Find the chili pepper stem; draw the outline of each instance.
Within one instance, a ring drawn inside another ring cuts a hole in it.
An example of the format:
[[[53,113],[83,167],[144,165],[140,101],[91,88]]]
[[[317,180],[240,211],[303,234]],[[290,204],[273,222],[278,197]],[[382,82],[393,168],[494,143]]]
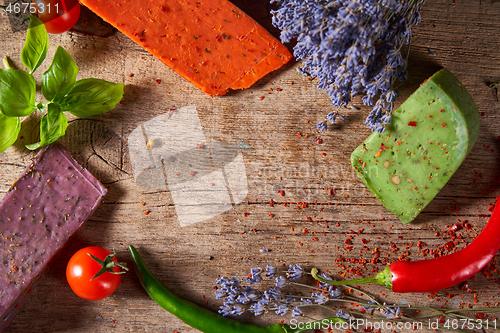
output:
[[[345,285],[358,284],[377,283],[391,290],[392,290],[392,274],[388,265],[384,270],[380,272],[375,276],[357,279],[338,281],[336,281],[325,279],[318,275],[318,271],[315,267],[311,269],[311,276],[318,281],[332,285]]]

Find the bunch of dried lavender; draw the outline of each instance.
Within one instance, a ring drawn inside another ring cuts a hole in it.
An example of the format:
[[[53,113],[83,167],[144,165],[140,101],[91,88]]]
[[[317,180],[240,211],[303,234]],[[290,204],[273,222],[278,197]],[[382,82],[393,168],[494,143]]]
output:
[[[371,311],[377,309],[383,313],[387,319],[394,319],[399,318],[400,308],[396,306],[387,306],[381,304],[370,296],[368,301],[346,295],[339,289],[329,284],[319,281],[313,286],[297,282],[306,274],[300,265],[290,265],[287,271],[279,272],[275,266],[267,265],[266,269],[252,268],[245,281],[250,285],[243,285],[241,280],[236,277],[229,278],[225,277],[216,277],[215,299],[223,299],[223,304],[218,312],[224,316],[237,316],[249,311],[257,316],[273,311],[278,315],[283,316],[289,312],[293,318],[303,316],[302,308],[316,306],[321,306],[333,309],[325,305],[330,302],[350,303],[355,302],[363,306],[364,310]],[[293,294],[282,290],[287,286],[297,286],[311,289],[309,296],[301,294]],[[274,280],[274,285],[264,291],[256,289],[250,286],[260,284],[266,280]],[[348,320],[354,319],[349,309],[337,311],[336,317]],[[322,272],[321,277],[328,280],[333,279],[328,275]],[[279,274],[284,273],[286,278]],[[260,276],[265,272],[265,277]]]
[[[325,90],[331,98],[333,107],[347,107],[353,97],[360,94],[365,105],[375,105],[364,123],[373,131],[384,132],[386,124],[390,123],[394,102],[398,96],[395,87],[395,80],[404,81],[407,75],[407,57],[402,56],[402,47],[410,44],[411,28],[420,22],[420,8],[426,0],[271,0],[279,9],[270,11],[273,17],[273,25],[281,30],[281,41],[286,44],[295,38],[294,55],[297,60],[304,60],[299,71],[304,74],[319,79],[318,88]],[[332,125],[338,115],[338,109],[327,115],[326,119],[317,124],[318,129],[326,131],[328,120]]]
[[[268,264],[265,269],[258,267],[252,268],[246,279],[246,283],[238,277],[216,277],[215,298],[224,301],[218,312],[224,316],[238,316],[248,311],[256,316],[272,313],[280,316],[291,315],[290,323],[297,323],[296,317],[305,317],[318,322],[324,322],[320,319],[312,318],[302,310],[309,308],[321,308],[335,311],[335,316],[347,322],[350,329],[363,328],[370,325],[374,326],[377,321],[389,323],[385,327],[390,328],[394,324],[400,323],[400,328],[422,328],[423,322],[439,322],[439,330],[469,333],[463,327],[480,329],[484,322],[476,319],[485,317],[480,314],[500,312],[499,307],[473,308],[468,307],[449,309],[441,307],[414,306],[410,304],[397,304],[389,305],[378,300],[364,291],[353,286],[346,286],[348,290],[341,290],[336,287],[315,279],[313,284],[303,283],[304,279],[310,279],[311,274],[297,264],[288,266],[288,270],[282,271]],[[299,287],[309,289],[306,293],[286,292],[287,288],[295,289]],[[325,273],[320,273],[323,279],[332,280],[332,277]],[[260,284],[266,289],[257,289],[253,287]],[[361,297],[354,296],[353,290]],[[496,321],[492,321],[497,330]],[[274,285],[269,287],[269,281]]]

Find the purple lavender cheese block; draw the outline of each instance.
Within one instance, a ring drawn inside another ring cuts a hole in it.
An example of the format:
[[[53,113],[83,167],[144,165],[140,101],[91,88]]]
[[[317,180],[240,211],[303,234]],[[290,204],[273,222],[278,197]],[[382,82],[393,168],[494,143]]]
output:
[[[24,171],[19,178],[11,187],[0,203],[0,332],[4,330],[47,269],[48,265],[54,260],[71,237],[99,206],[107,190],[92,174],[79,165],[65,148],[59,145],[51,145],[41,149],[31,164]]]

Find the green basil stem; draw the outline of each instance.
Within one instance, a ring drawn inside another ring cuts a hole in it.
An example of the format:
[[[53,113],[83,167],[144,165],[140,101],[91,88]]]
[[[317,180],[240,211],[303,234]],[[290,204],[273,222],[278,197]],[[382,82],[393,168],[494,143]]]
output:
[[[152,299],[167,311],[174,315],[188,325],[205,333],[300,333],[315,329],[324,328],[326,324],[334,329],[335,323],[343,323],[347,320],[340,318],[329,318],[293,326],[285,324],[277,324],[265,326],[258,326],[251,324],[238,321],[231,318],[225,317],[180,297],[162,284],[152,273],[145,264],[137,250],[131,244],[129,248],[134,264],[136,274],[141,284]]]
[[[45,108],[47,108],[50,103],[51,102],[47,102],[45,103],[40,102],[36,105],[36,109],[40,112],[43,113]]]
[[[12,69],[12,67],[9,62],[9,60],[7,56],[4,56],[3,60],[2,58],[3,66],[7,69]]]

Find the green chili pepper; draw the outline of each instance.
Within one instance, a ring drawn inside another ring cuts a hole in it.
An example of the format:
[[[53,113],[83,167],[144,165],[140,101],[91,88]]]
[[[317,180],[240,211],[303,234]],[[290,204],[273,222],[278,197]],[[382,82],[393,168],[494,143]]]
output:
[[[343,323],[347,320],[340,318],[327,318],[319,321],[292,326],[285,324],[277,324],[265,326],[258,326],[247,323],[240,322],[236,320],[222,316],[205,308],[180,297],[163,285],[151,272],[147,267],[136,249],[131,244],[129,248],[135,268],[136,274],[141,284],[152,299],[167,311],[179,318],[188,325],[205,333],[299,333],[307,331],[313,328],[321,328],[321,325],[329,325],[333,328],[336,323]]]

